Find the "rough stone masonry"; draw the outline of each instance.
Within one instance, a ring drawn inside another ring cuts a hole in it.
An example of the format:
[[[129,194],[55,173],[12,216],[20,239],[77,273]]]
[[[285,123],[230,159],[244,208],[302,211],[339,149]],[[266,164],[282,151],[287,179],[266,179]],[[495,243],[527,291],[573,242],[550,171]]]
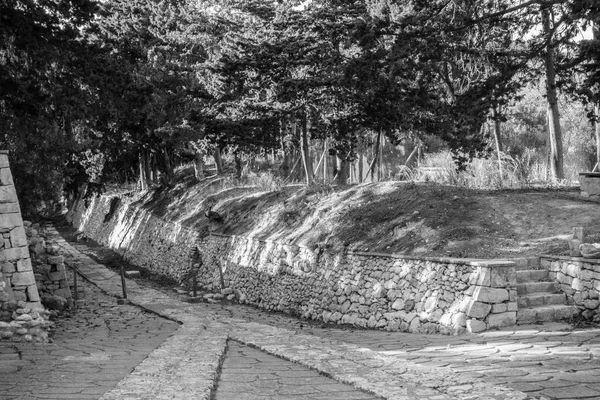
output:
[[[1,236],[0,241],[0,339],[16,341],[45,341],[47,337],[47,329],[50,324],[47,320],[47,313],[41,305],[30,257],[27,238],[12,176],[9,164],[8,151],[0,151],[0,232]]]

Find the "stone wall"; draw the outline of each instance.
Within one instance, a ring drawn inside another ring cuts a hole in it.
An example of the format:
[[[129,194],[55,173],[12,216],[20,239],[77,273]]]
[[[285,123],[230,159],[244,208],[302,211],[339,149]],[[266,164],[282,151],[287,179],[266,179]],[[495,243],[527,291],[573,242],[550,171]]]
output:
[[[508,261],[472,261],[456,259],[416,258],[398,255],[352,252],[331,252],[319,247],[309,248],[242,237],[231,237],[214,234],[202,237],[198,233],[175,222],[163,221],[135,203],[127,204],[126,198],[116,201],[108,197],[98,197],[90,200],[86,207],[83,201],[77,203],[70,214],[75,226],[89,237],[120,252],[131,262],[179,281],[186,281],[190,276],[190,251],[197,246],[203,255],[203,262],[197,275],[199,284],[209,289],[222,289],[220,268],[227,288],[243,302],[308,318],[355,326],[414,332],[443,333],[477,332],[516,323],[517,300],[515,264]]]
[[[0,279],[3,283],[0,287],[2,289],[1,300],[5,302],[10,300],[26,302],[28,308],[42,308],[36,285],[28,248],[28,244],[16,192],[9,167],[8,152],[0,150],[0,231],[2,237],[0,241],[0,256],[1,268]]]
[[[88,237],[105,246],[109,247],[122,254],[124,258],[134,264],[180,282],[188,278],[190,268],[189,255],[199,238],[198,232],[187,228],[175,222],[166,223],[146,210],[128,202],[126,198],[117,201],[118,197],[98,196],[85,201],[80,199],[72,206],[67,216],[71,223]]]
[[[579,176],[580,190],[583,197],[589,198],[595,200],[600,200],[600,173],[580,173]]]
[[[242,237],[231,237],[213,234],[199,245],[203,255],[203,264],[197,280],[208,288],[220,287],[219,267],[221,268],[226,286],[232,287],[241,301],[263,308],[297,315],[307,318],[362,327],[428,333],[459,333],[463,331],[478,332],[488,329],[516,324],[516,275],[514,263],[505,261],[472,262],[457,259],[418,258],[386,254],[354,252],[331,253],[319,248],[314,249]]]
[[[562,291],[567,295],[568,302],[577,306],[580,310],[582,317],[600,322],[600,260],[575,257],[553,256],[543,256],[540,260],[541,266],[549,270],[550,277],[558,282]]]
[[[39,224],[33,224],[25,221],[25,229],[29,245],[35,279],[42,303],[46,308],[56,311],[61,311],[66,308],[70,308],[74,305],[64,258],[59,252],[60,247],[56,244],[52,242],[47,242],[45,236],[40,235],[40,228]]]
[[[27,239],[19,205],[9,165],[8,151],[0,151],[0,232],[1,236],[0,241],[0,338],[15,341],[46,341],[48,325],[46,312],[41,305],[29,252]]]

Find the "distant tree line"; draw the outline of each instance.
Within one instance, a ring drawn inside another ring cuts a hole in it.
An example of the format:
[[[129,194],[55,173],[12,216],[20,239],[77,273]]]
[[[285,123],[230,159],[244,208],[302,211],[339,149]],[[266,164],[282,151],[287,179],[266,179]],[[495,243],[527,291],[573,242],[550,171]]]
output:
[[[598,122],[600,98],[600,2],[593,0],[371,0],[363,1],[155,0],[57,1],[0,0],[0,148],[9,149],[17,186],[25,209],[35,210],[40,201],[59,197],[64,190],[73,192],[86,183],[99,188],[103,183],[138,181],[142,187],[161,176],[167,183],[177,162],[195,161],[197,178],[203,178],[203,159],[212,155],[218,172],[222,172],[222,154],[230,154],[240,175],[241,160],[264,154],[277,159],[284,173],[296,172],[309,185],[316,179],[315,169],[331,161],[337,182],[344,184],[353,173],[359,181],[377,178],[383,143],[421,143],[435,137],[449,147],[459,168],[475,157],[502,150],[506,106],[516,101],[525,86],[544,78],[547,103],[547,126],[551,179],[564,178],[563,149],[558,102],[559,90],[586,105],[590,122]],[[595,124],[596,162],[600,161],[600,128]],[[360,170],[349,169],[359,159]]]

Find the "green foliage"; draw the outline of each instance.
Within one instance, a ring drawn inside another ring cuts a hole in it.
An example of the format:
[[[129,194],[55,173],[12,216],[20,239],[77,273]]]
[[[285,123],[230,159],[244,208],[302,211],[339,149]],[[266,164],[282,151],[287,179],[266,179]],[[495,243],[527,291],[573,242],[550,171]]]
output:
[[[328,140],[332,154],[349,163],[356,159],[358,146],[374,145],[371,138],[382,132],[393,145],[406,140],[447,145],[459,167],[467,168],[469,160],[488,154],[491,148],[487,129],[492,108],[500,111],[499,119],[506,124],[507,171],[514,160],[544,158],[538,150],[543,146],[545,112],[523,88],[544,73],[540,58],[548,43],[556,50],[562,87],[590,106],[600,101],[599,39],[576,42],[577,29],[600,21],[597,1],[545,0],[515,4],[511,1],[376,0],[348,1],[329,0],[264,2],[260,0],[176,1],[109,0],[97,3],[81,0],[63,3],[42,0],[35,2],[0,2],[0,146],[12,151],[16,179],[32,207],[43,198],[57,198],[62,187],[73,190],[85,183],[130,182],[138,175],[140,154],[151,154],[157,170],[170,175],[173,164],[191,159],[196,152],[207,154],[217,149],[241,158],[255,156],[267,150],[298,147],[298,134],[292,138],[292,125],[314,140]],[[591,145],[588,129],[569,119],[565,139],[568,156],[585,158]],[[550,33],[540,29],[542,9],[553,14],[555,23]],[[513,103],[520,96],[525,96],[524,102]]]

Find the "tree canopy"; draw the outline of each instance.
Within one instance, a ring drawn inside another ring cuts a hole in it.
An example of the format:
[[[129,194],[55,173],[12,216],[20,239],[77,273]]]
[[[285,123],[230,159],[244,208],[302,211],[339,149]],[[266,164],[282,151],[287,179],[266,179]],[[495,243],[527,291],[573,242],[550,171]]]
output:
[[[577,41],[580,31],[598,27],[600,11],[595,0],[530,0],[517,3],[507,0],[372,0],[350,1],[328,0],[297,1],[227,0],[209,1],[165,0],[47,1],[3,0],[0,4],[0,130],[2,146],[12,151],[16,179],[31,204],[60,195],[55,190],[88,182],[131,181],[140,171],[154,169],[168,176],[176,159],[189,159],[195,151],[205,155],[221,151],[250,154],[279,149],[290,136],[303,152],[303,164],[309,163],[309,141],[323,141],[342,163],[355,161],[360,143],[372,143],[374,135],[384,135],[391,144],[437,136],[450,147],[459,166],[492,149],[488,130],[483,128],[490,117],[500,120],[505,106],[516,100],[522,87],[543,77],[552,58],[558,81],[549,86],[563,88],[590,105],[590,119],[596,118],[592,110],[600,101],[600,48],[598,35]]]

